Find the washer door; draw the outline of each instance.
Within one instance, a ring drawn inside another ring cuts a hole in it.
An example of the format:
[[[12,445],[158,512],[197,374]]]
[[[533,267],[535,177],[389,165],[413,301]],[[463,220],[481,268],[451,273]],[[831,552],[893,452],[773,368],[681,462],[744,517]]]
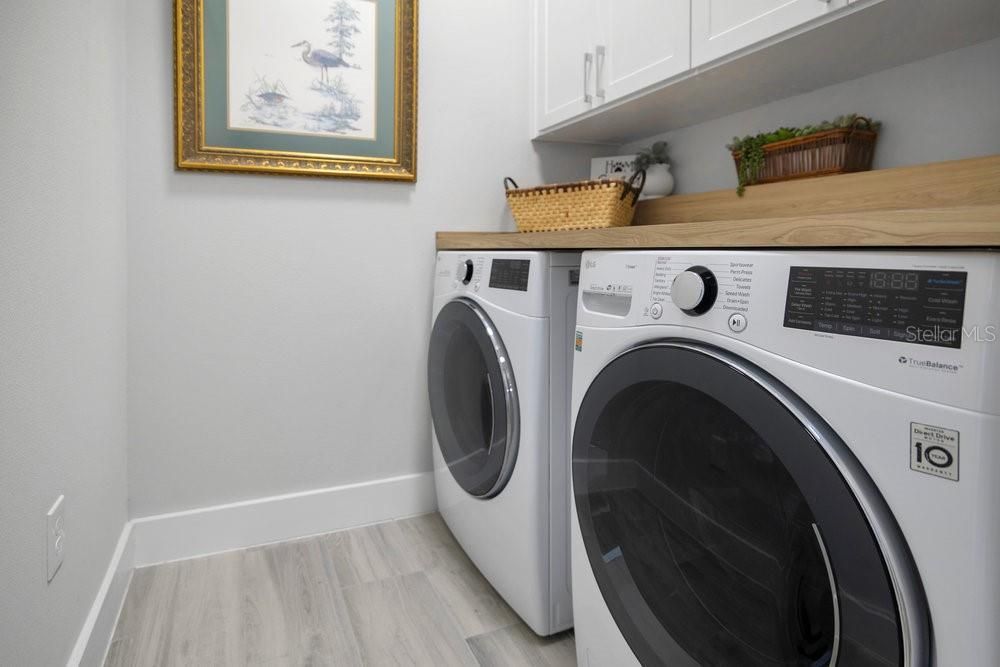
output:
[[[573,440],[573,482],[579,522],[589,562],[608,607],[630,647],[643,665],[844,666],[929,665],[929,640],[926,602],[910,555],[885,502],[847,447],[813,411],[766,372],[723,350],[692,341],[671,340],[636,348],[614,359],[592,383],[580,407]]]
[[[431,335],[428,364],[428,382],[432,419],[440,450],[451,473],[460,486],[471,495],[486,498],[494,496],[502,490],[512,474],[517,452],[519,433],[519,410],[515,382],[508,355],[499,334],[488,316],[478,304],[468,299],[457,299],[445,305],[437,316]]]

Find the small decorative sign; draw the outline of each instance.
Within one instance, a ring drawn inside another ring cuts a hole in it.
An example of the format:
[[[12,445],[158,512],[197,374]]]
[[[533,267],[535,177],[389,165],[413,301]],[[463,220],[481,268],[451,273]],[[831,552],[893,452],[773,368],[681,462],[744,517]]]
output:
[[[624,155],[594,158],[591,161],[591,180],[609,179],[627,181],[631,178],[635,171],[635,166],[636,154]]]

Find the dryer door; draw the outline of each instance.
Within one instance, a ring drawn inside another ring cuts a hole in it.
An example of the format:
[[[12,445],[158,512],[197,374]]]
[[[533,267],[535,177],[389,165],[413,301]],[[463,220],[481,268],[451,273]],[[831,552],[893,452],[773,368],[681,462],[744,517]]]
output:
[[[440,451],[454,478],[465,491],[477,497],[492,497],[501,491],[512,474],[517,452],[519,432],[519,411],[516,387],[510,361],[502,340],[487,314],[473,300],[457,299],[445,305],[437,316],[431,335],[428,364],[428,383],[432,419]]]
[[[927,606],[913,562],[884,500],[848,448],[812,410],[770,375],[735,355],[697,342],[672,340],[636,348],[616,358],[596,377],[581,403],[573,439],[573,484],[579,523],[589,562],[609,609],[630,647],[644,665],[839,666],[930,665]]]

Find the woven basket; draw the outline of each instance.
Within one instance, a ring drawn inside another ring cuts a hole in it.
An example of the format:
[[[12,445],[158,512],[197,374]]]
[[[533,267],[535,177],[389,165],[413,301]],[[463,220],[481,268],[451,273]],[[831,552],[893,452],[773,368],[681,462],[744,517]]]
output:
[[[645,171],[637,171],[628,182],[611,180],[595,180],[520,189],[510,177],[504,179],[507,200],[519,232],[532,232],[628,226],[631,222],[635,211],[635,206],[645,181]]]
[[[878,133],[872,129],[872,120],[858,116],[853,127],[831,130],[771,143],[764,146],[764,161],[759,173],[752,183],[765,183],[826,175],[870,170]],[[740,168],[741,152],[732,152],[738,174]]]

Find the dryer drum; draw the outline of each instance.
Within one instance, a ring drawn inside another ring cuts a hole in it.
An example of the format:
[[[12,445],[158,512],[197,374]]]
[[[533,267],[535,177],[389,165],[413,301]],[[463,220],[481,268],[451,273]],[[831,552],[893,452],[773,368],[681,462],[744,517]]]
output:
[[[644,665],[839,666],[929,666],[930,635],[926,600],[913,560],[885,501],[848,447],[811,408],[768,373],[729,352],[695,341],[667,340],[634,348],[611,361],[592,382],[580,406],[573,439],[573,482],[579,525],[590,565],[613,617],[631,649]]]
[[[467,492],[475,497],[490,498],[501,492],[512,474],[519,441],[519,408],[515,381],[508,354],[498,332],[486,313],[471,299],[457,299],[442,307],[432,329],[428,361],[428,385],[433,425],[442,455],[454,479]]]

